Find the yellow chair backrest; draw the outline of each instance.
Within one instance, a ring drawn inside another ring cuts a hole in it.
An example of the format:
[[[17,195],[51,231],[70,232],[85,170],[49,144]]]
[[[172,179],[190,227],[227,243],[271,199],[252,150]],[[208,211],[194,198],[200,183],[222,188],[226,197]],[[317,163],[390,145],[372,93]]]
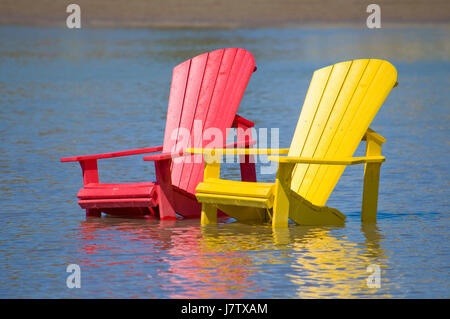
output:
[[[314,72],[292,141],[288,155],[305,157],[322,158],[348,157],[352,156],[377,112],[397,80],[397,73],[395,67],[387,61],[372,59],[361,59],[340,63],[320,69]],[[297,164],[293,171],[291,188],[313,204],[324,206],[346,166],[308,164]]]

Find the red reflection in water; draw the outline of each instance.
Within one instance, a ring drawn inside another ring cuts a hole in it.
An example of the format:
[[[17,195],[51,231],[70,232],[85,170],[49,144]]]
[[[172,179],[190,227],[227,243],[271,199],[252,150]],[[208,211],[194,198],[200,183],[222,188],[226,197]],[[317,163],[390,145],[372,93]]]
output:
[[[255,282],[248,278],[254,273],[251,268],[252,260],[246,253],[238,251],[220,251],[221,245],[214,245],[214,238],[202,232],[200,225],[190,226],[184,226],[186,221],[162,221],[139,219],[99,218],[85,220],[80,224],[81,250],[84,254],[83,267],[99,267],[123,265],[128,265],[128,269],[122,272],[131,280],[124,281],[132,285],[135,280],[151,280],[148,291],[152,295],[151,290],[157,285],[170,292],[168,298],[242,298],[246,296],[246,292],[255,286]],[[143,264],[153,264],[157,269],[157,279],[134,269]],[[168,269],[159,265],[169,265]]]
[[[226,252],[220,251],[221,247],[208,244],[208,240],[202,232],[200,227],[190,227],[182,233],[177,233],[172,236],[172,246],[168,251],[171,257],[164,259],[170,266],[169,271],[161,274],[171,282],[171,286],[178,286],[182,289],[171,294],[170,298],[241,298],[245,297],[246,288],[255,286],[255,283],[248,278],[253,274],[249,266],[252,262],[248,255],[242,252],[236,251],[230,251]],[[194,286],[190,285],[193,281],[197,284]]]

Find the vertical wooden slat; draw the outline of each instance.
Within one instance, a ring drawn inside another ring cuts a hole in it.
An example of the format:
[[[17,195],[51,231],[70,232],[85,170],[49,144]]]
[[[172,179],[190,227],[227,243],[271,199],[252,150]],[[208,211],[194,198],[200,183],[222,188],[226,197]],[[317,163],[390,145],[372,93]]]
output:
[[[323,131],[327,129],[327,123],[330,116],[333,111],[334,106],[347,76],[351,63],[352,62],[344,62],[335,65],[329,78],[327,86],[322,96],[320,103],[317,108],[316,115],[312,124],[307,138],[302,148],[301,157],[313,157],[317,146],[323,133]],[[304,190],[310,188],[312,180],[304,179],[308,170],[312,165],[297,165],[295,175],[297,180],[299,180],[299,188],[293,189],[301,195]]]
[[[357,60],[352,63],[345,82],[337,99],[326,125],[327,128],[324,130],[316,149],[314,153],[314,157],[321,158],[325,157],[333,139],[339,128],[342,120],[354,95],[355,91],[368,64],[368,60]],[[309,166],[308,171],[305,175],[306,184],[310,179],[310,187],[307,189],[301,189],[299,193],[305,198],[311,198],[317,189],[318,183],[319,185],[317,176],[319,171],[324,166],[314,165]]]
[[[203,134],[205,127],[207,117],[209,113],[211,103],[220,68],[225,51],[224,49],[214,51],[209,54],[204,76],[202,85],[202,89],[199,96],[198,105],[196,112],[195,119],[201,122],[201,134]],[[182,185],[182,188],[193,194],[199,181],[203,179],[203,171],[204,163],[202,154],[192,155],[192,164],[185,168],[186,172],[182,172],[188,176],[189,176],[187,185]],[[195,148],[200,148],[203,146],[202,137],[194,138],[193,144]]]
[[[220,110],[222,101],[226,91],[226,87],[230,73],[237,51],[234,47],[229,49],[225,49],[219,69],[218,75],[213,88],[213,93],[209,107],[207,116],[205,120],[203,131],[213,127],[217,127],[217,115]],[[190,177],[196,183],[195,187],[191,186],[194,191],[197,183],[202,179],[203,169],[196,168],[197,173],[192,172]],[[206,140],[202,140],[202,146],[206,146],[210,141]]]
[[[242,86],[242,79],[246,75],[242,72],[245,68],[245,58],[247,51],[238,48],[230,73],[228,81],[226,90],[227,94],[225,94],[221,107],[218,117],[217,125],[222,124],[220,125],[223,129],[231,127],[241,99],[242,97],[239,96]],[[224,145],[226,141],[226,134],[224,134]],[[237,104],[236,101],[239,97],[239,102]]]
[[[189,74],[183,105],[183,109],[180,120],[179,127],[185,129],[190,133],[192,139],[192,129],[200,92],[206,65],[208,54],[206,53],[196,57],[191,60],[191,64]],[[172,181],[173,185],[180,187],[181,184],[188,182],[184,173],[184,162],[188,158],[184,157],[176,161],[172,166]],[[186,147],[186,145],[181,145],[181,147]]]
[[[291,156],[300,156],[314,119],[317,109],[322,97],[332,70],[334,66],[328,66],[330,67],[323,68],[314,72],[301,112],[293,137],[288,155]],[[298,190],[302,176],[296,174],[296,166],[294,169],[292,178],[291,187],[294,190]]]
[[[174,151],[175,141],[171,140],[171,135],[174,130],[178,128],[183,110],[183,106],[186,88],[187,83],[188,79],[191,60],[188,60],[179,65],[174,68],[172,78],[168,107],[164,140],[163,148],[163,152],[170,152]]]

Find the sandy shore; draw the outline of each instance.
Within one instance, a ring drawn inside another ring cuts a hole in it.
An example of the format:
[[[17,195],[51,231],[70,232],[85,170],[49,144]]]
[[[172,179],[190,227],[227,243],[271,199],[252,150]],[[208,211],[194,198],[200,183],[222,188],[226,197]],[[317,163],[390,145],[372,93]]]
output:
[[[110,0],[0,0],[0,24],[54,25],[65,26],[65,21],[68,15],[66,8],[68,4],[73,3],[79,4],[81,8],[83,26],[102,27],[248,27],[298,25],[316,23],[360,23],[365,26],[365,22],[367,18],[366,8],[369,3],[378,3],[381,7],[382,23],[450,23],[450,0],[380,0],[372,1],[350,0],[324,0],[320,1],[308,0],[168,0],[128,0],[124,1]]]

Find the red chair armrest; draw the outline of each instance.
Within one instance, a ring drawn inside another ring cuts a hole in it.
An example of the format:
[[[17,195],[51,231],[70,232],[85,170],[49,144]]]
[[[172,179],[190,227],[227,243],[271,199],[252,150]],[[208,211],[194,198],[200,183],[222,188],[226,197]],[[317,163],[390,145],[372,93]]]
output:
[[[189,153],[186,154],[182,151],[172,153],[170,152],[166,152],[158,154],[148,156],[144,156],[143,159],[145,161],[158,161],[170,159],[178,157],[190,155]]]
[[[93,160],[110,158],[126,156],[157,152],[162,151],[163,147],[164,146],[158,146],[156,147],[146,148],[115,152],[99,154],[81,156],[69,157],[61,158],[60,161],[63,162],[69,162],[80,161]]]
[[[239,124],[242,126],[249,128],[254,127],[254,123],[251,121],[243,117],[236,114],[232,125],[233,128],[237,128]]]

